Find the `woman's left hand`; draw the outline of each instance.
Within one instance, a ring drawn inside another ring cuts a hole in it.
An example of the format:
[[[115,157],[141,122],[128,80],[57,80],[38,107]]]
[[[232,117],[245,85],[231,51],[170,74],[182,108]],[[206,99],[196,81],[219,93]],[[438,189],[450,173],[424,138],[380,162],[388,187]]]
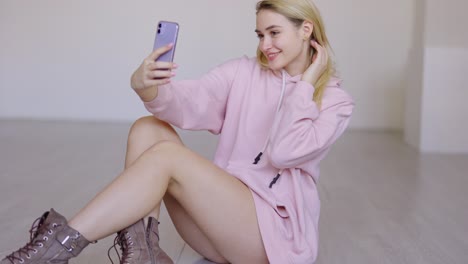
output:
[[[305,72],[303,73],[302,80],[310,83],[315,86],[317,81],[324,72],[326,69],[328,62],[328,53],[326,48],[318,44],[315,40],[311,40],[311,45],[316,51],[314,55],[312,57],[312,61],[311,65],[307,68]]]

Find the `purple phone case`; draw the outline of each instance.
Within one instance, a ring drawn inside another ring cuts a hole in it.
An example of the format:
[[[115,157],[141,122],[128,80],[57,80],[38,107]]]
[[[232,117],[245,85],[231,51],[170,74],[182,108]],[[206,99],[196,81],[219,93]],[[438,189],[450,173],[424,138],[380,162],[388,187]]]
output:
[[[173,43],[174,45],[171,50],[161,55],[156,61],[162,61],[173,62],[177,40],[178,35],[179,27],[178,23],[166,21],[160,21],[157,28],[156,35],[153,48],[153,51],[158,48]]]

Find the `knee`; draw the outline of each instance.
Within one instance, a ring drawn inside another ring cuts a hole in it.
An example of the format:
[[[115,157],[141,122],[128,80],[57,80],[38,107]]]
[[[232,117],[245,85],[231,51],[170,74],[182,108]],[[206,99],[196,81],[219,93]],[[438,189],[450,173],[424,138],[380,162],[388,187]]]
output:
[[[138,119],[133,123],[130,129],[129,135],[132,136],[139,136],[157,128],[159,124],[163,122],[164,121],[159,120],[153,116],[146,116]]]
[[[140,118],[133,123],[130,129],[129,136],[129,140],[139,140],[137,141],[148,139],[152,139],[156,140],[163,139],[178,138],[177,134],[173,128],[167,123],[161,120],[160,120],[153,116],[146,116]]]

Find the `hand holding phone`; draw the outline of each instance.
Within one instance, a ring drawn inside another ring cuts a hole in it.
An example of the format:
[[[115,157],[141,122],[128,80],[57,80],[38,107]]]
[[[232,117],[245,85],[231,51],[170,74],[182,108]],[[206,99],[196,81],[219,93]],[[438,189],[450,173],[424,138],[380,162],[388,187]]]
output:
[[[146,58],[144,60],[140,66],[133,74],[131,78],[131,86],[144,102],[151,101],[158,95],[158,86],[166,84],[170,82],[171,78],[175,76],[175,72],[173,70],[177,68],[177,65],[173,63],[173,61],[179,28],[178,24],[174,22],[160,21],[156,30],[156,35],[153,48],[153,52]]]
[[[160,21],[157,28],[156,33],[155,39],[153,47],[153,51],[161,47],[166,46],[169,44],[173,44],[172,48],[167,52],[158,57],[156,60],[157,61],[173,62],[175,51],[178,35],[179,27],[178,23],[174,22],[164,21]]]

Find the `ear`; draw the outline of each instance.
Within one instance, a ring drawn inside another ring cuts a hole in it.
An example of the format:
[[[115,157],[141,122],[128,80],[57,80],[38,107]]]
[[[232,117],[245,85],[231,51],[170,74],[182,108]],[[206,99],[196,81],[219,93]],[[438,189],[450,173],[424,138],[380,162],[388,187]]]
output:
[[[312,22],[308,21],[304,21],[302,25],[302,28],[304,40],[310,40],[313,32],[314,27]]]

